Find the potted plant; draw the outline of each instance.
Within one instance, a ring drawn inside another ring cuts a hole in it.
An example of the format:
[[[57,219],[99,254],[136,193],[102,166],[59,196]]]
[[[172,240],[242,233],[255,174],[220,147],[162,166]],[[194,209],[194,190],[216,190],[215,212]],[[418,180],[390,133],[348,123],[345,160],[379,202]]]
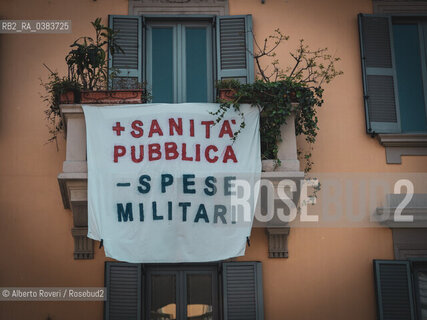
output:
[[[57,134],[62,131],[64,127],[60,112],[60,104],[85,103],[101,103],[106,104],[129,103],[147,103],[152,97],[144,84],[133,82],[122,76],[118,78],[118,72],[113,69],[109,73],[107,69],[108,61],[106,48],[109,43],[109,47],[110,59],[117,51],[124,52],[116,42],[117,32],[101,24],[101,18],[97,18],[91,23],[95,31],[95,37],[81,37],[77,39],[70,45],[71,50],[67,55],[65,59],[68,67],[68,75],[63,77],[59,76],[57,72],[54,72],[44,64],[50,73],[48,81],[41,83],[47,93],[43,98],[47,103],[48,107],[45,111],[49,124],[49,131],[51,135],[49,141],[56,141]],[[108,86],[109,82],[115,85]]]
[[[216,87],[218,91],[218,101],[229,101],[233,100],[234,97],[237,90],[240,86],[240,82],[238,80],[234,79],[224,79],[226,80],[217,81],[216,86]]]
[[[57,72],[54,72],[44,64],[44,65],[50,72],[47,83],[41,82],[47,93],[45,96],[42,96],[43,100],[47,103],[48,107],[44,112],[48,121],[48,126],[50,135],[49,142],[56,141],[58,133],[63,130],[64,126],[60,113],[60,104],[65,103],[71,104],[79,101],[81,86],[78,82],[71,80],[67,77],[60,77]]]
[[[107,54],[105,48],[109,44],[109,52],[111,56],[118,52],[124,52],[116,42],[117,32],[105,26],[101,22],[101,17],[91,23],[95,30],[95,37],[82,37],[75,40],[71,47],[72,49],[66,57],[69,78],[81,84],[82,88],[81,95],[81,103],[101,103],[105,104],[112,103],[142,103],[146,102],[146,89],[144,85],[139,84],[129,87],[130,82],[120,82],[127,85],[119,89],[115,88],[107,88],[108,78],[107,66],[108,62]],[[109,76],[116,76],[117,72],[112,71]],[[110,83],[119,83],[110,79]]]
[[[217,116],[218,123],[222,118],[229,108],[233,108],[242,115],[242,126],[233,134],[235,140],[244,126],[244,115],[240,113],[239,104],[248,101],[252,106],[260,108],[260,122],[261,154],[264,166],[270,168],[274,162],[273,170],[281,164],[278,155],[282,128],[291,118],[295,123],[295,134],[304,136],[309,145],[315,143],[318,129],[317,108],[323,104],[323,84],[328,83],[337,76],[341,75],[342,71],[336,70],[335,65],[340,59],[329,54],[327,48],[312,50],[301,39],[297,51],[289,53],[295,63],[284,70],[280,68],[275,51],[281,43],[289,38],[276,29],[272,35],[265,39],[261,46],[254,40],[256,52],[252,53],[257,67],[257,80],[250,84],[235,84],[231,99],[220,99],[220,106],[217,112],[212,113]],[[300,149],[298,152],[305,162],[305,167],[304,171],[308,172],[313,164],[311,160],[311,151],[303,153]],[[270,64],[264,67],[261,61],[264,57],[270,60]],[[228,88],[229,84],[222,81],[216,86]]]
[[[135,103],[146,103],[151,100],[151,95],[145,83],[138,82],[128,77],[118,77],[115,72],[110,74],[111,90],[83,90],[81,93],[81,102],[95,104],[99,103],[108,104]]]

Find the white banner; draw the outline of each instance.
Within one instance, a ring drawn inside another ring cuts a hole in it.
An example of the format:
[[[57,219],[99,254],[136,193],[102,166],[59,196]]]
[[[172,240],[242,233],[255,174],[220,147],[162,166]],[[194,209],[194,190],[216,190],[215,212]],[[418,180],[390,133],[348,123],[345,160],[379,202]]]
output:
[[[257,108],[242,104],[240,108],[244,115],[245,126],[233,142],[233,132],[239,130],[242,121],[240,114],[230,109],[221,121],[215,124],[216,116],[211,114],[219,109],[219,104],[195,103],[181,104],[160,104],[101,106],[83,106],[86,121],[88,174],[88,237],[97,240],[103,240],[106,255],[117,260],[138,263],[197,262],[216,261],[244,255],[247,238],[250,234],[258,191],[254,186],[261,172],[259,125],[259,112]]]

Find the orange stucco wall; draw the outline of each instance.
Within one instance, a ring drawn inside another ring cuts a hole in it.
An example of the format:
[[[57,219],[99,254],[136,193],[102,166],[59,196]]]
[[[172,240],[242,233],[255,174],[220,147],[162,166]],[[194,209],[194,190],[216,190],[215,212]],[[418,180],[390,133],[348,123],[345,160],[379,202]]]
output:
[[[97,17],[106,18],[108,14],[127,14],[128,4],[126,0],[22,1],[0,2],[0,17],[4,19],[72,19],[74,33],[62,35],[0,35],[0,225],[0,286],[104,286],[104,254],[102,249],[95,249],[95,260],[73,260],[72,216],[70,211],[63,208],[57,180],[65,155],[65,142],[59,138],[59,152],[54,144],[45,144],[48,138],[39,78],[47,79],[47,72],[42,63],[65,74],[65,54],[74,39],[91,31],[90,21]],[[325,47],[343,59],[339,66],[345,74],[326,88],[325,103],[319,113],[320,131],[313,155],[314,172],[427,172],[426,160],[422,157],[404,157],[402,165],[386,165],[384,148],[366,134],[363,106],[358,36],[356,19],[359,12],[372,12],[372,1],[330,0],[267,0],[263,6],[260,0],[229,0],[230,14],[253,14],[255,36],[263,38],[278,27],[292,37],[279,53],[279,58],[285,63],[288,50],[296,47],[298,39],[303,38],[312,48]],[[289,238],[289,259],[267,259],[267,240],[263,229],[254,229],[250,247],[242,260],[263,260],[265,313],[267,320],[293,319],[375,319],[375,300],[373,288],[372,259],[393,259],[391,231],[387,229],[344,229],[292,229]],[[0,319],[47,319],[48,315],[53,319],[101,319],[103,304],[98,302],[0,302]]]
[[[323,1],[269,0],[263,5],[258,1],[235,0],[230,2],[230,14],[252,13],[255,37],[262,40],[276,28],[291,37],[278,53],[280,62],[288,61],[288,52],[296,48],[301,37],[313,49],[327,47],[331,53],[342,59],[339,65],[344,74],[325,87],[325,102],[318,114],[320,131],[313,152],[314,172],[427,172],[427,162],[425,157],[403,157],[401,165],[386,165],[385,150],[377,141],[366,135],[357,23],[357,13],[372,13],[372,1],[343,1],[337,0]],[[393,259],[392,235],[390,229],[368,228],[345,228],[339,229],[315,228],[293,228],[288,236],[289,259],[275,260],[267,259],[266,249],[267,241],[263,229],[256,229],[253,233],[250,247],[242,260],[261,259],[263,263],[265,319],[376,319],[376,311],[372,259]],[[304,142],[299,138],[299,146]]]
[[[96,260],[78,261],[73,259],[74,242],[71,234],[72,220],[71,211],[64,210],[56,176],[62,171],[62,163],[65,158],[65,143],[60,139],[58,152],[54,144],[45,144],[49,136],[43,111],[45,107],[39,94],[43,93],[39,78],[46,80],[48,73],[42,64],[46,63],[50,67],[65,75],[66,69],[64,57],[74,39],[92,32],[90,21],[102,16],[105,22],[109,13],[128,14],[128,4],[126,0],[91,1],[86,0],[74,1],[39,1],[30,1],[0,2],[0,16],[9,19],[72,19],[73,34],[31,35],[0,35],[0,148],[1,152],[0,171],[0,237],[2,257],[0,261],[0,286],[103,286],[104,278],[104,262],[103,252],[97,250]],[[102,319],[103,302],[67,302],[63,303],[51,302],[18,302],[8,303],[0,302],[0,319],[47,319],[48,315],[53,319]]]

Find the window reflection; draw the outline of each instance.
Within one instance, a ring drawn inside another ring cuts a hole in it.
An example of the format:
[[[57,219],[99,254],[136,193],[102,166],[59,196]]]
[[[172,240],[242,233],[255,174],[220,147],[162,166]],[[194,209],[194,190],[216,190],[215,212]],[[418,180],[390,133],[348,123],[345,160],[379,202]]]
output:
[[[187,320],[213,320],[212,295],[212,278],[211,274],[187,274]]]
[[[417,273],[418,277],[417,277],[418,282],[419,294],[420,302],[420,306],[422,318],[423,320],[427,320],[427,272],[419,272]]]
[[[176,275],[151,275],[151,295],[150,318],[152,320],[174,320],[177,318],[176,305]]]

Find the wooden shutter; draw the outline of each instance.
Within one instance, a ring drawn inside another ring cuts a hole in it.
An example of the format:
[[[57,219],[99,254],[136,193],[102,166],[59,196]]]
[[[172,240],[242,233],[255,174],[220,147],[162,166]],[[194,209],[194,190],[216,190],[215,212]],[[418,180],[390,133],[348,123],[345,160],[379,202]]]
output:
[[[105,320],[119,320],[123,319],[134,320],[141,320],[141,308],[142,268],[140,264],[133,264],[117,262],[106,262],[105,277],[105,283],[107,290],[107,299],[105,303]]]
[[[232,78],[237,79],[243,83],[252,83],[254,79],[253,38],[252,27],[252,15],[244,16],[218,16],[216,22],[217,44],[217,80],[228,79]]]
[[[391,319],[396,320],[410,320],[415,319],[414,312],[412,284],[409,261],[389,260],[374,260],[374,269],[378,310],[379,320],[386,320]]]
[[[260,262],[228,262],[223,264],[223,298],[224,320],[264,320],[263,303],[262,270],[262,266]]]
[[[393,51],[392,30],[391,17],[385,16],[358,14],[359,28],[363,82],[367,133],[393,133],[400,132],[400,126],[397,81]]]
[[[142,35],[143,31],[142,24],[142,16],[109,15],[109,27],[116,31],[119,31],[117,38],[117,43],[124,52],[116,52],[109,61],[109,68],[110,72],[114,69],[120,73],[110,81],[110,85],[114,88],[135,88],[135,86],[138,82],[142,82],[142,42],[143,40]]]

